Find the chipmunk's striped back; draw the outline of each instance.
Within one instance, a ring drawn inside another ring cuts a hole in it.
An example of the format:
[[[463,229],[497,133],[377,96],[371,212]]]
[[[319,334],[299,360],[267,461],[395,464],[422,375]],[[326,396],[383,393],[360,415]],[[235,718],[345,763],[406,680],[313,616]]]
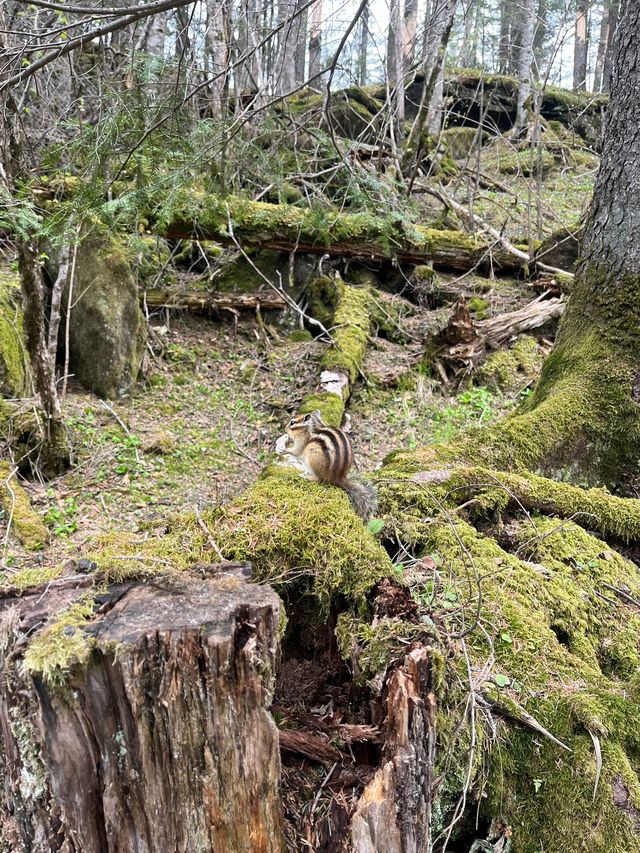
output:
[[[293,442],[294,447],[292,451],[294,455],[303,457],[319,480],[339,484],[344,480],[353,463],[353,454],[349,438],[341,429],[325,426],[320,419],[319,412],[293,417],[287,427],[287,432]]]

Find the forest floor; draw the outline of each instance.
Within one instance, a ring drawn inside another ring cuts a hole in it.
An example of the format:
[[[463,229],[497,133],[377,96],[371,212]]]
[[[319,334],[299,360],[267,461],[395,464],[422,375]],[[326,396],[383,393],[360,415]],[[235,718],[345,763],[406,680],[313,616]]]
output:
[[[155,332],[145,366],[145,376],[132,397],[107,404],[71,384],[64,406],[75,457],[75,467],[53,482],[25,484],[32,504],[51,530],[51,544],[39,554],[24,552],[6,533],[6,519],[0,515],[0,540],[9,572],[35,564],[50,566],[83,554],[93,536],[109,529],[145,530],[178,512],[227,500],[252,482],[267,460],[287,420],[304,396],[316,388],[325,344],[291,334],[292,317],[266,316],[266,324],[253,316],[232,322],[161,310],[149,318]],[[449,390],[421,362],[420,330],[443,328],[452,304],[433,309],[414,307],[408,336],[416,339],[404,347],[373,337],[365,366],[366,382],[358,381],[348,407],[348,422],[359,469],[373,470],[393,448],[414,448],[435,441],[451,442],[459,431],[496,420],[528,394],[549,342],[543,338],[539,343],[539,357],[504,387],[471,379]],[[508,162],[495,144],[483,150],[480,160],[482,174],[491,174],[495,187],[479,191],[460,173],[447,190],[464,204],[473,196],[475,210],[512,237],[523,237],[528,225],[538,223],[540,236],[579,218],[589,199],[598,158],[580,150],[577,158],[564,148],[539,183],[526,175],[511,153]],[[439,274],[440,284],[464,282],[466,289],[482,294],[475,317],[485,318],[526,305],[535,295],[526,280]],[[426,215],[433,211],[433,198],[416,196]],[[461,227],[450,219],[447,227]]]

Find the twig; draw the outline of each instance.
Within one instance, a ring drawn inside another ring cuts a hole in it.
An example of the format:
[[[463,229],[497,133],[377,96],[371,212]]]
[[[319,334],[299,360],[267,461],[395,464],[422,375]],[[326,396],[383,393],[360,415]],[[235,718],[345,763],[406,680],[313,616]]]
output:
[[[596,770],[593,795],[593,803],[595,801],[599,782],[602,768],[602,757],[601,746],[599,738],[591,729],[587,729],[592,739],[594,747],[596,760]]]
[[[518,706],[517,714],[512,710],[498,703],[488,702],[494,712],[507,719],[520,724],[545,737],[566,751],[571,752],[571,748],[558,739],[552,734],[530,714],[522,708]]]
[[[216,542],[213,538],[201,515],[196,504],[194,507],[194,513],[198,524],[205,534],[209,544],[216,553],[220,560],[224,562],[225,558]]]

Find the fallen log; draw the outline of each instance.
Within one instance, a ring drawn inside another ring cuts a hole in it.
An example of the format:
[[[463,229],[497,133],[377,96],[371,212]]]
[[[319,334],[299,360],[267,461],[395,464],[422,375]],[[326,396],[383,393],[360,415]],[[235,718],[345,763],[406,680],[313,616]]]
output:
[[[187,310],[204,313],[217,313],[225,311],[235,314],[246,311],[267,310],[284,310],[287,306],[287,302],[284,296],[275,290],[266,290],[248,294],[236,293],[212,293],[193,291],[180,291],[176,292],[159,289],[145,290],[141,297],[149,308],[162,308]]]
[[[252,201],[238,196],[221,197],[190,189],[182,194],[175,203],[173,215],[168,222],[149,221],[149,229],[158,235],[174,239],[209,239],[234,245],[241,244],[300,253],[328,254],[341,257],[387,260],[416,264],[432,263],[439,267],[464,271],[477,267],[516,271],[523,266],[522,260],[495,241],[456,231],[446,231],[413,224],[394,214],[377,216],[370,213],[343,213],[336,209],[322,210]],[[525,253],[527,246],[517,246]]]

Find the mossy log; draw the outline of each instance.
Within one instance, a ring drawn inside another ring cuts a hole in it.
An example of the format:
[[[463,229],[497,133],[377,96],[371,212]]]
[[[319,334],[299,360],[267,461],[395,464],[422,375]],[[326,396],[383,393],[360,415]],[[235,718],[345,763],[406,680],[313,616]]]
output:
[[[284,204],[276,205],[235,196],[224,198],[190,188],[180,193],[176,199],[169,222],[150,222],[150,229],[162,236],[181,239],[206,239],[302,253],[316,253],[359,258],[389,260],[417,264],[432,263],[440,267],[464,271],[477,267],[491,267],[506,271],[520,270],[522,262],[505,249],[478,236],[415,225],[397,216],[366,213],[344,213],[335,209],[312,209]]]
[[[219,293],[215,292],[209,293],[194,291],[174,291],[154,289],[148,289],[142,294],[141,298],[148,307],[187,310],[202,313],[213,313],[228,312],[234,314],[245,311],[268,310],[283,310],[287,308],[288,304],[284,296],[275,290],[267,290],[249,294]]]
[[[106,851],[235,850],[285,851],[280,803],[278,733],[268,712],[278,651],[280,601],[268,587],[247,584],[242,570],[228,571],[218,565],[205,577],[165,574],[163,582],[144,586],[131,583],[87,590],[82,575],[77,586],[27,591],[22,598],[0,598],[1,627],[0,752],[5,794],[0,810],[0,829],[3,851],[67,849],[71,853],[102,853]],[[54,623],[46,619],[62,606],[68,609]]]
[[[347,284],[338,277],[331,279],[324,276],[311,283],[310,290],[312,294],[322,291],[335,308],[331,325],[331,344],[322,358],[318,391],[307,395],[301,403],[300,412],[305,413],[319,410],[326,425],[340,426],[344,413],[345,405],[350,396],[353,384],[362,370],[370,328],[372,295],[368,287],[360,288]]]
[[[16,478],[17,468],[12,468],[8,463],[0,462],[0,505],[7,520],[8,535],[14,535],[24,546],[28,550],[40,550],[49,542],[49,532],[39,515],[32,509],[28,496]]]

